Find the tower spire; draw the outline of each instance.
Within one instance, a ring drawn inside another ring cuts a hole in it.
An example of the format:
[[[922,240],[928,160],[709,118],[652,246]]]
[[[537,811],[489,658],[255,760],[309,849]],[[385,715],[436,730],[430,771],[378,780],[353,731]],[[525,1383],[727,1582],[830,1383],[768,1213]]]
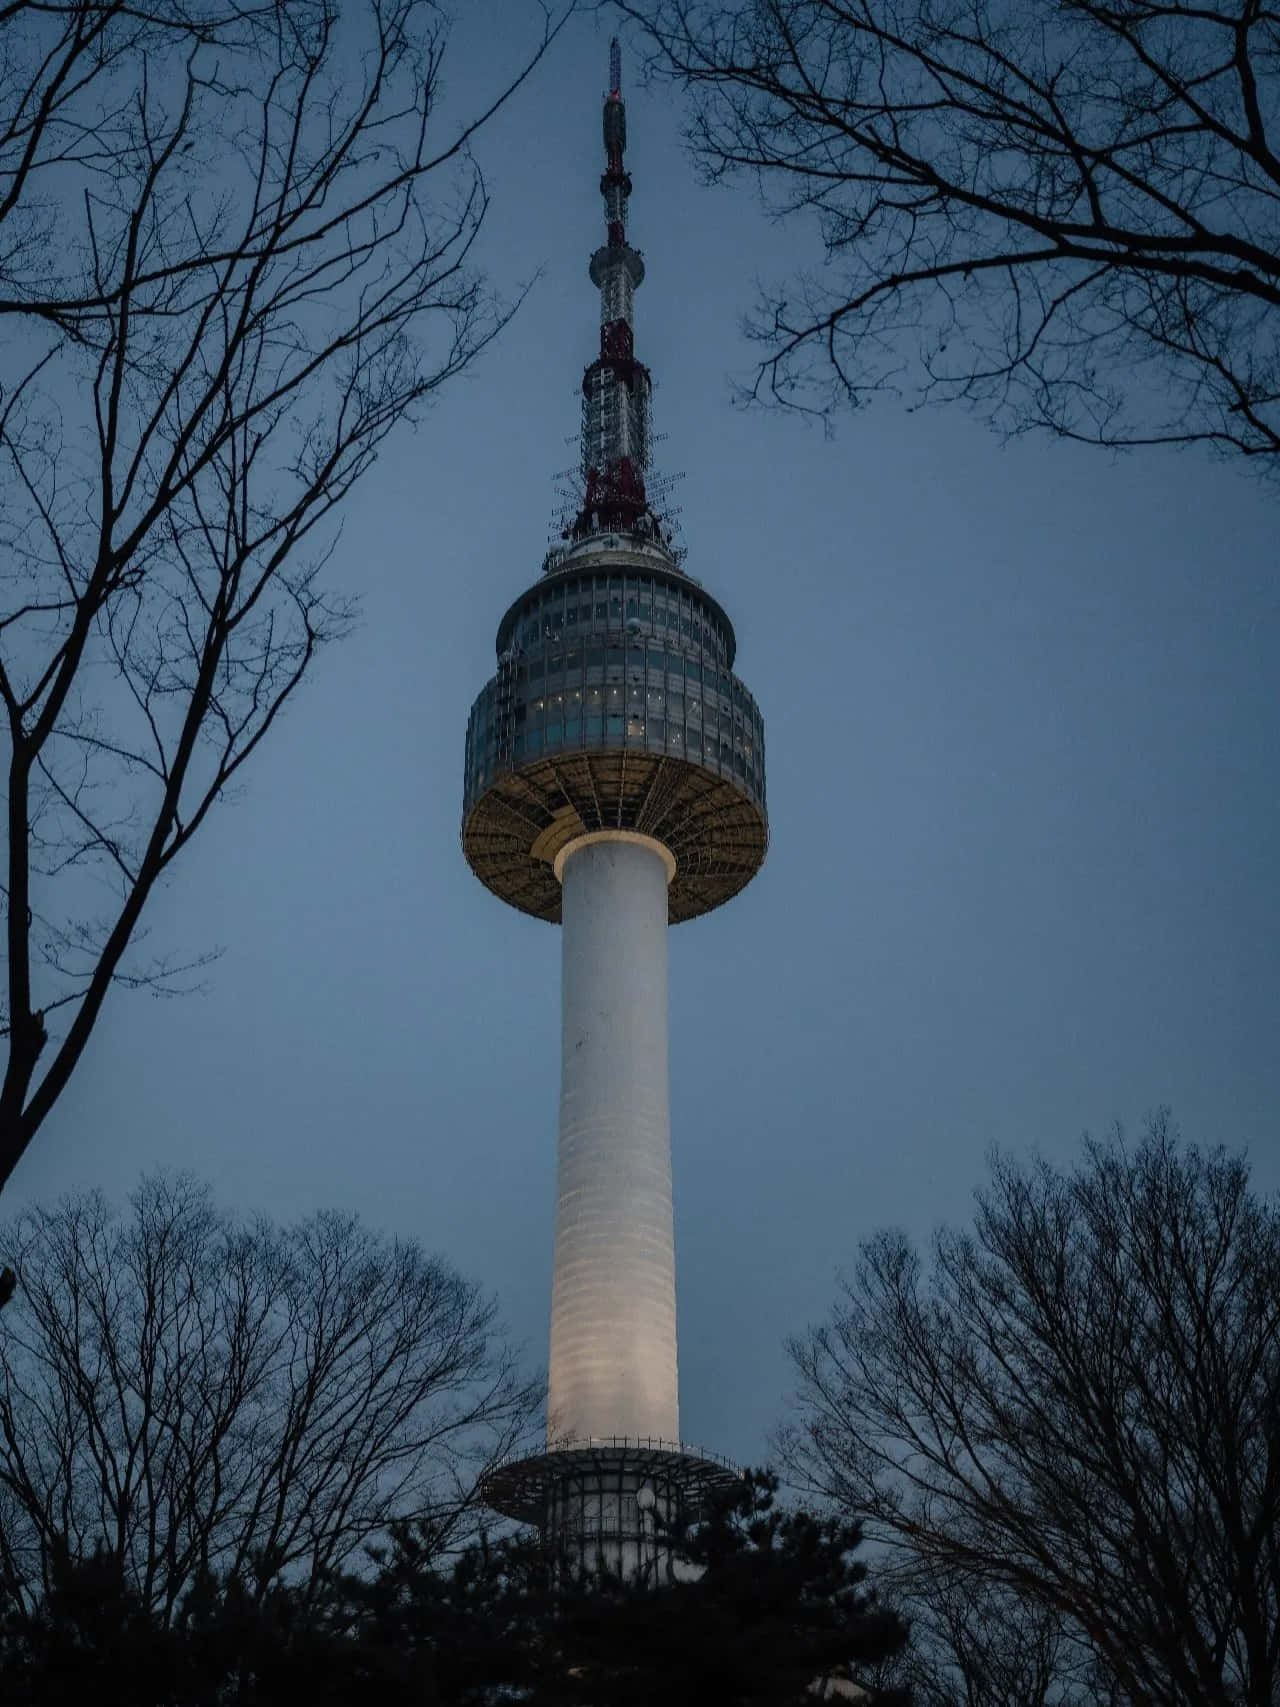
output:
[[[609,87],[603,103],[604,172],[599,184],[605,205],[606,242],[590,257],[589,274],[600,293],[600,344],[598,357],[585,370],[582,385],[581,467],[583,503],[570,531],[575,542],[603,532],[623,532],[665,542],[660,524],[650,507],[645,486],[651,443],[650,412],[651,381],[648,369],[635,358],[634,293],[644,279],[644,258],[627,240],[627,204],[633,185],[625,168],[626,116],[621,90],[621,52],[617,37],[610,42]]]

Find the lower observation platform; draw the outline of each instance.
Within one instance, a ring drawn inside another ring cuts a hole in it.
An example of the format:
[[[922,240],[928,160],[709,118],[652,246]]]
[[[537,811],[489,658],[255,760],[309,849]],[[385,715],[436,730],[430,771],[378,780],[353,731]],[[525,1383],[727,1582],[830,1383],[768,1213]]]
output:
[[[466,812],[462,832],[464,854],[479,879],[500,898],[530,915],[557,923],[561,916],[561,889],[554,870],[555,855],[577,837],[603,830],[626,830],[653,838],[671,851],[677,865],[669,891],[669,919],[672,924],[696,917],[726,902],[749,882],[764,861],[769,836],[763,804],[737,782],[682,758],[625,750],[565,751],[493,776]]]
[[[506,1516],[538,1527],[563,1561],[595,1568],[629,1579],[670,1576],[677,1572],[670,1540],[671,1532],[706,1516],[714,1500],[727,1497],[741,1481],[741,1471],[726,1459],[683,1444],[651,1438],[612,1437],[569,1441],[542,1453],[502,1463],[484,1477],[479,1488],[486,1505]]]
[[[704,1512],[713,1498],[728,1494],[742,1481],[742,1471],[731,1460],[689,1445],[652,1438],[614,1437],[571,1440],[539,1454],[508,1460],[485,1474],[480,1489],[488,1506],[522,1523],[544,1523],[550,1502],[569,1485],[595,1480],[603,1474],[629,1480],[634,1491],[635,1480],[661,1479],[681,1494],[686,1518],[694,1519]]]

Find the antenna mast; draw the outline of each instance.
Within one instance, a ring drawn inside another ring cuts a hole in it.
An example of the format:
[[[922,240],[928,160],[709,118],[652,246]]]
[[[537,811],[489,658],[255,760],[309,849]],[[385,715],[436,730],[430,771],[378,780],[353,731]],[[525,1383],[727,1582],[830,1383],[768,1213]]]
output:
[[[588,273],[600,292],[600,353],[584,372],[581,435],[582,506],[568,532],[576,542],[601,532],[624,532],[669,544],[647,498],[645,483],[651,449],[650,372],[634,355],[634,294],[644,277],[643,256],[627,241],[626,212],[632,184],[624,163],[626,116],[621,91],[621,51],[617,37],[610,42],[609,83],[603,106],[604,173],[599,184],[605,204],[606,243],[592,254]]]

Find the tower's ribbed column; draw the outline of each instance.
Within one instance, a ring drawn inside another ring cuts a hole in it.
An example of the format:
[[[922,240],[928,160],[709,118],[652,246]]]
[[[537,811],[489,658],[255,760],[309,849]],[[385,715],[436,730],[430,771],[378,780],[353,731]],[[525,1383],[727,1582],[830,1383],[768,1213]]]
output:
[[[581,838],[556,860],[563,893],[562,1069],[548,1407],[548,1444],[572,1438],[641,1437],[679,1438],[668,1075],[667,960],[668,885],[675,863],[662,845],[641,835],[605,831]]]

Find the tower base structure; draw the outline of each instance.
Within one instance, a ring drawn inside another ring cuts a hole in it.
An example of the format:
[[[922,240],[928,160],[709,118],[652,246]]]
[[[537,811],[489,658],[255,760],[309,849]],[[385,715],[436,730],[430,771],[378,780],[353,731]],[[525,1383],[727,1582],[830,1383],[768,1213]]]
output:
[[[481,1491],[487,1505],[506,1516],[539,1527],[557,1572],[573,1576],[590,1573],[654,1585],[678,1579],[682,1572],[672,1538],[707,1514],[714,1500],[731,1492],[742,1475],[729,1461],[694,1447],[654,1439],[616,1438],[566,1441],[552,1449],[498,1466],[484,1480]]]

